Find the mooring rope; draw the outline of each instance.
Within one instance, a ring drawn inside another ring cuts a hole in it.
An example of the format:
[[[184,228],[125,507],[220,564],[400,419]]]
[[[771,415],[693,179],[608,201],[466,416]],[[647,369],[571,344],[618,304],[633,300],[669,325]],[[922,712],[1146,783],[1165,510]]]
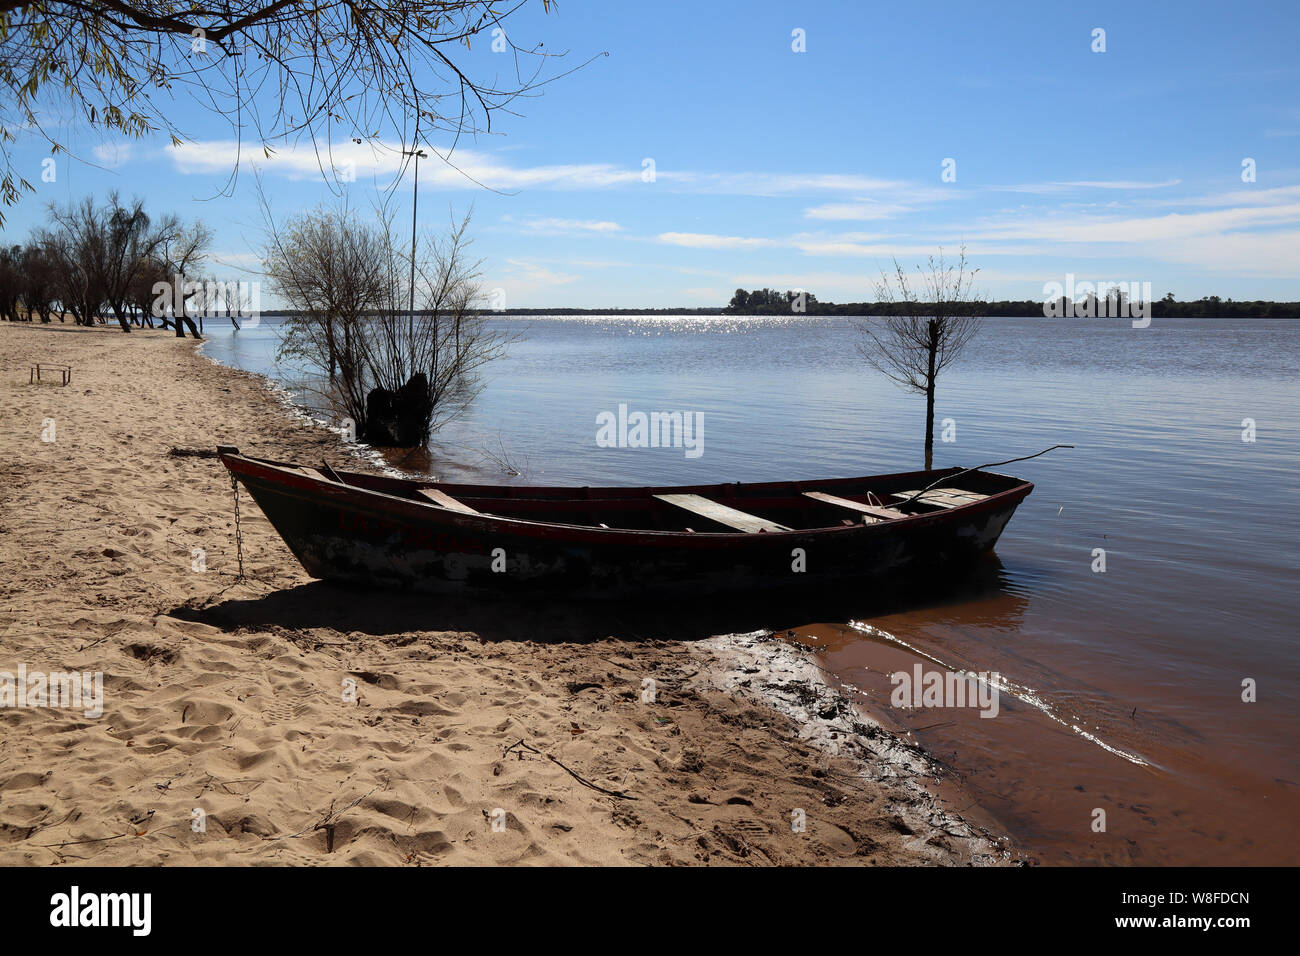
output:
[[[944,483],[967,474],[987,468],[1023,461],[1038,457],[1056,449],[1063,448],[1073,449],[1075,446],[1067,444],[1058,444],[1034,454],[1001,461],[987,463],[971,468],[961,470],[954,474],[950,474],[922,488],[905,501],[891,506],[897,509],[910,504],[926,492]]]

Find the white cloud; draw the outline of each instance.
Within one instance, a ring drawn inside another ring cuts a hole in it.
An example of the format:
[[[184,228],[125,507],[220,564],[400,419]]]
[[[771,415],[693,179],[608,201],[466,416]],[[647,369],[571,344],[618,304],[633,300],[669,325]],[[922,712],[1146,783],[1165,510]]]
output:
[[[1019,210],[973,223],[928,225],[901,233],[798,233],[786,236],[744,236],[689,232],[660,233],[658,242],[690,248],[741,252],[789,248],[810,257],[857,258],[887,263],[896,257],[903,261],[932,254],[939,246],[953,247],[965,241],[969,256],[976,261],[1012,256],[1033,261],[1080,258],[1164,261],[1211,271],[1256,276],[1294,277],[1300,251],[1300,185],[1258,190],[1247,187],[1196,200],[1181,200],[1186,208],[1154,214],[1120,214],[1114,204],[1104,204],[1104,212],[1065,207]],[[829,219],[852,216],[857,211],[831,204],[815,208]],[[1128,203],[1146,207],[1171,205],[1162,201]],[[988,279],[1009,280],[1017,277],[987,273]]]
[[[518,277],[529,284],[551,286],[567,284],[579,280],[581,276],[551,270],[530,260],[508,259],[508,264],[514,267],[510,274]]]
[[[399,143],[334,143],[318,152],[309,144],[299,144],[272,150],[267,156],[259,146],[240,145],[234,141],[187,142],[169,149],[176,168],[183,173],[227,174],[237,163],[293,179],[316,178],[332,167],[341,175],[354,176],[359,181],[376,177],[387,180],[399,174],[405,161]],[[420,164],[420,183],[435,187],[476,189],[482,186],[500,190],[513,190],[529,186],[560,188],[598,188],[640,180],[640,170],[620,169],[609,164],[558,164],[522,168],[511,166],[480,152],[459,149],[444,160],[435,154]]]
[[[791,251],[811,257],[864,259],[863,268],[874,273],[877,265],[898,257],[902,263],[966,241],[972,258],[1018,256],[1033,261],[1079,257],[1163,261],[1208,270],[1294,278],[1300,231],[1300,185],[1261,187],[1243,183],[1212,194],[1178,198],[1180,180],[1109,179],[1060,181],[961,190],[837,173],[704,172],[658,167],[654,183],[643,182],[640,164],[587,163],[516,165],[521,157],[458,149],[450,158],[456,169],[434,156],[420,165],[421,186],[471,190],[483,185],[508,192],[523,189],[593,190],[623,188],[651,201],[670,193],[740,194],[761,197],[814,197],[801,211],[805,225],[864,222],[881,232],[796,232],[788,223],[789,212],[770,204],[761,208],[775,235],[735,235],[725,230],[746,227],[720,226],[717,231],[667,231],[646,235],[620,210],[620,221],[526,215],[513,223],[517,231],[533,234],[606,236],[723,253]],[[309,143],[279,150],[267,159],[256,146],[243,148],[243,160],[275,176],[318,180],[322,163],[355,172],[358,182],[374,177],[385,186],[403,169],[399,145],[346,142],[319,157]],[[214,141],[171,148],[172,163],[182,172],[228,174],[240,151],[234,141]],[[995,192],[1042,194],[1043,200],[1025,198],[1022,205],[947,222],[920,218],[924,205],[957,200],[985,201]],[[566,261],[549,270],[537,260],[512,260],[502,283],[546,290],[581,278],[560,270],[584,265]],[[105,160],[126,161],[130,148],[97,155]],[[903,220],[905,227],[895,229],[889,220]]]
[[[907,183],[849,174],[738,172],[701,172],[660,168],[657,169],[656,181],[663,181],[686,188],[690,191],[700,191],[715,194],[732,194],[762,196],[794,195],[824,192],[867,193],[881,191],[893,191],[909,188]]]
[[[708,234],[673,232],[664,232],[657,237],[660,242],[692,248],[721,249],[772,247],[782,245],[780,241],[771,239],[738,237]]]
[[[1237,206],[1274,205],[1287,201],[1300,201],[1300,185],[1264,188],[1253,186],[1246,186],[1226,192],[1176,199],[1161,199],[1141,200],[1136,204],[1143,206],[1165,207],[1178,206],[1193,208],[1199,206]]]
[[[1051,216],[1040,218],[1027,218],[995,223],[973,230],[973,237],[991,240],[1010,239],[1034,239],[1070,243],[1130,243],[1178,240],[1191,236],[1218,234],[1236,230],[1300,222],[1300,202],[1287,205],[1231,208],[1207,212],[1175,213],[1152,217],[1111,218]]]
[[[97,145],[92,151],[98,163],[108,168],[115,169],[120,167],[130,160],[133,149],[133,144],[126,141],[116,141]]]
[[[1054,185],[1070,188],[1086,188],[1112,190],[1137,190],[1165,188],[1181,184],[1181,179],[1172,179],[1163,181],[1151,182],[1126,180],[1112,181],[1071,181],[1056,183]]]
[[[1180,178],[1160,181],[1114,180],[1073,181],[1063,181],[1006,185],[995,185],[984,187],[992,191],[1037,194],[1051,194],[1080,189],[1123,190],[1148,190],[1172,187],[1181,184]]]
[[[808,255],[853,256],[884,256],[912,254],[915,247],[902,246],[897,243],[883,243],[876,241],[886,237],[880,236],[863,236],[856,234],[848,234],[836,236],[816,236],[804,234],[791,238],[787,244]]]
[[[1300,230],[1272,231],[1264,233],[1197,236],[1173,240],[1162,247],[1161,258],[1171,262],[1185,263],[1201,270],[1241,275],[1295,278],[1296,265],[1300,260]]]
[[[420,165],[420,184],[445,188],[488,188],[510,191],[529,187],[578,190],[626,186],[674,191],[761,196],[799,195],[826,192],[865,194],[906,190],[909,200],[940,199],[945,191],[860,175],[829,173],[707,172],[657,167],[654,182],[643,182],[640,163],[625,167],[607,163],[582,163],[516,166],[481,151],[458,149],[448,155],[426,146],[434,154]],[[356,143],[350,140],[322,146],[319,152],[309,141],[273,148],[269,157],[258,144],[240,144],[232,139],[189,142],[167,148],[177,169],[183,173],[226,174],[238,163],[295,179],[318,178],[332,167],[362,180],[378,177],[390,181],[403,167],[402,144],[390,141]]]
[[[613,221],[579,220],[560,218],[539,218],[525,221],[522,225],[529,230],[550,233],[596,233],[607,234],[622,231],[622,226]]]
[[[695,233],[667,232],[656,237],[660,242],[689,248],[731,250],[758,249],[794,249],[809,255],[889,258],[896,255],[923,255],[936,251],[932,245],[904,245],[879,241],[887,237],[872,234],[852,233],[829,235],[800,234],[789,237],[744,237]]]
[[[523,303],[536,302],[539,296],[544,297],[558,287],[567,286],[580,280],[581,276],[549,269],[532,260],[518,259],[506,259],[507,267],[499,274],[492,274],[484,278],[482,285],[484,293],[492,300],[497,290],[504,294],[504,306],[507,310],[512,307],[523,307]]]
[[[805,209],[804,216],[812,219],[846,221],[866,221],[886,219],[911,211],[911,207],[899,204],[880,202],[873,200],[865,200],[851,203],[831,203]]]

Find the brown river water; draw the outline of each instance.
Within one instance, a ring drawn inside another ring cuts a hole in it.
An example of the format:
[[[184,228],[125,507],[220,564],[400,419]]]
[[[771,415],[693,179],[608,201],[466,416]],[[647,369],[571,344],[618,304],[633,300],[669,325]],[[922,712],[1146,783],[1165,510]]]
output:
[[[971,466],[1069,442],[1077,447],[999,470],[1035,481],[1036,489],[1009,524],[993,558],[970,581],[942,582],[890,600],[847,594],[832,607],[775,609],[764,623],[817,650],[833,678],[857,694],[866,708],[929,749],[1028,856],[1045,864],[1300,864],[1300,627],[1300,322],[1293,320],[1156,320],[1145,330],[1121,320],[992,319],[938,389],[936,431],[949,419],[952,442],[937,441],[935,464]],[[921,468],[923,398],[901,392],[863,364],[851,320],[669,317],[501,318],[522,339],[490,371],[471,412],[441,432],[429,451],[434,472],[448,480],[511,480],[527,484],[657,484],[834,477]],[[702,453],[692,458],[681,448],[605,448],[596,443],[596,416],[622,404],[631,410],[700,412],[704,424]],[[998,716],[983,719],[975,707],[894,707],[889,674],[924,670],[981,672],[998,688]],[[255,329],[212,335],[205,350],[217,360],[295,381],[272,361],[275,321]],[[504,479],[494,461],[504,450],[524,474]],[[1254,701],[1243,701],[1243,681],[1254,681]]]

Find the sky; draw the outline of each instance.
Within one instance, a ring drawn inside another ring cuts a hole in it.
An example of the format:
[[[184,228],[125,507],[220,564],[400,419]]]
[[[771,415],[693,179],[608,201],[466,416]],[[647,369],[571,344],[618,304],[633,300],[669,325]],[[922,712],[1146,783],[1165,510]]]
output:
[[[795,2],[626,3],[603,0],[561,0],[548,15],[533,3],[505,22],[514,45],[569,52],[553,72],[590,63],[513,105],[518,115],[497,115],[492,134],[462,139],[446,164],[434,157],[421,163],[418,217],[421,230],[436,230],[472,209],[473,252],[483,259],[483,287],[508,308],[723,306],[739,286],[803,289],[829,301],[871,301],[883,269],[916,267],[934,253],[965,248],[987,298],[1042,299],[1046,284],[1065,280],[1151,283],[1153,297],[1300,300],[1300,4],[1293,0],[1249,4],[1186,2],[1103,3],[907,4]],[[356,182],[327,184],[310,143],[282,144],[270,161],[246,147],[233,186],[228,182],[237,154],[228,122],[180,98],[168,110],[189,140],[176,148],[163,139],[123,142],[61,121],[54,102],[42,116],[79,159],[56,158],[54,183],[40,178],[49,144],[21,131],[13,156],[35,191],[5,213],[4,242],[19,242],[46,218],[46,204],[117,191],[146,199],[146,208],[205,222],[216,236],[207,270],[218,280],[255,279],[265,238],[254,167],[278,220],[346,193],[350,205],[366,209],[398,172],[392,154],[340,138],[332,150],[334,165],[355,170]],[[459,55],[471,74],[489,80],[514,76],[509,54],[494,53],[487,36]],[[409,169],[392,192],[397,223],[411,223]],[[445,153],[445,136],[428,144]]]

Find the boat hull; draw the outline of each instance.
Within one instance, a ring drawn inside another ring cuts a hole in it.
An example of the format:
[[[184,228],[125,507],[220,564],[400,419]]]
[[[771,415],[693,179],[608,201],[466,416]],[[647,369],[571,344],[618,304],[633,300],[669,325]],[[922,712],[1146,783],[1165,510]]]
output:
[[[854,523],[804,530],[752,534],[625,530],[462,513],[366,488],[297,475],[273,463],[223,454],[223,461],[240,480],[310,576],[349,585],[454,594],[547,593],[569,597],[620,599],[653,592],[683,590],[694,594],[850,585],[861,588],[880,585],[900,575],[911,577],[958,568],[991,550],[1032,484],[1022,483],[970,506],[872,524]],[[806,482],[798,488],[831,487],[833,483]],[[626,493],[649,494],[661,489],[635,489]]]

